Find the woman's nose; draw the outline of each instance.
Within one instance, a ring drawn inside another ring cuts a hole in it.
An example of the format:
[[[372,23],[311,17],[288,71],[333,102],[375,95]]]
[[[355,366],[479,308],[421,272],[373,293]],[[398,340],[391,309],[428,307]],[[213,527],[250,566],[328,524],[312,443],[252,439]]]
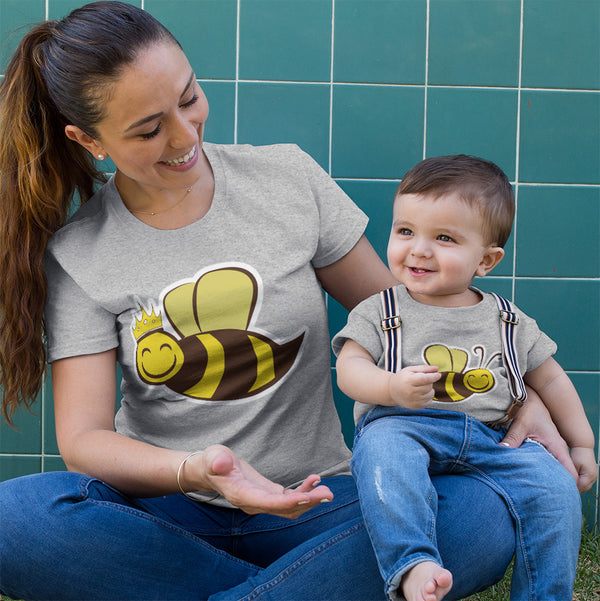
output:
[[[171,147],[179,149],[187,149],[193,145],[194,145],[198,137],[197,125],[183,116],[178,116],[176,120],[174,121],[169,142]]]

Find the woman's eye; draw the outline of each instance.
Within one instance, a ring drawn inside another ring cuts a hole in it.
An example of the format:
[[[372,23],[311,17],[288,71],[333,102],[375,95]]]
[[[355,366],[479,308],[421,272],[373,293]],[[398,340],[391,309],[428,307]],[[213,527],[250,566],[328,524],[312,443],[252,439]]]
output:
[[[196,103],[199,97],[197,96],[199,95],[194,95],[190,100],[179,106],[182,108],[187,108],[191,106]]]
[[[150,139],[156,136],[160,132],[161,128],[161,124],[159,123],[156,128],[152,131],[147,133],[141,134],[140,135],[141,138],[146,139]]]

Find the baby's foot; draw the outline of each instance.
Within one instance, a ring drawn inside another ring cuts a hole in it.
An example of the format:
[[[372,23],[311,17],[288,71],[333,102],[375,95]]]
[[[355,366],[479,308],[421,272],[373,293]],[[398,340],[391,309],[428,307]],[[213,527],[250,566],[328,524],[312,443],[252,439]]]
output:
[[[452,586],[452,573],[431,561],[426,561],[416,565],[407,572],[403,577],[401,584],[403,594],[407,601],[440,601],[450,590]]]

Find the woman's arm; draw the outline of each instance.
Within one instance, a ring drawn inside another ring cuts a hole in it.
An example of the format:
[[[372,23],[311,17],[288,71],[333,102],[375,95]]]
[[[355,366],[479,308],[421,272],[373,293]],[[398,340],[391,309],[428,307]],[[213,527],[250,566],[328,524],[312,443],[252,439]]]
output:
[[[177,473],[182,461],[188,456],[187,452],[161,448],[135,440],[115,432],[113,427],[116,392],[116,350],[59,360],[52,364],[52,372],[57,438],[61,454],[69,470],[87,474],[100,479],[131,496],[159,496],[178,492]],[[332,493],[324,486],[318,486],[319,476],[309,476],[296,490],[287,490],[263,477],[226,447],[214,445],[188,460],[182,469],[180,482],[186,491],[198,490],[218,493],[248,513],[270,513],[292,518],[297,517],[318,503],[332,499]]]
[[[570,454],[578,474],[577,483],[581,492],[590,489],[598,475],[598,466],[594,451],[594,436],[578,394],[571,380],[558,363],[551,357],[541,365],[524,376],[525,381],[536,390],[550,414],[560,433],[570,448]]]
[[[398,283],[394,277],[377,254],[365,236],[363,235],[352,249],[346,255],[336,262],[328,266],[315,270],[323,288],[344,307],[349,310],[355,307],[359,302],[376,293]]]

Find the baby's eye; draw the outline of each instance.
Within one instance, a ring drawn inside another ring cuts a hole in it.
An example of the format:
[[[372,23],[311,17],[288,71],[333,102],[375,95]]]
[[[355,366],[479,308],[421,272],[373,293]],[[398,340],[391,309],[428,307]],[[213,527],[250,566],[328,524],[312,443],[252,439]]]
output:
[[[438,240],[445,242],[453,242],[454,240],[450,236],[443,234],[442,234],[438,236]]]
[[[412,230],[411,230],[408,228],[399,228],[398,233],[403,236],[409,236],[413,234]]]

